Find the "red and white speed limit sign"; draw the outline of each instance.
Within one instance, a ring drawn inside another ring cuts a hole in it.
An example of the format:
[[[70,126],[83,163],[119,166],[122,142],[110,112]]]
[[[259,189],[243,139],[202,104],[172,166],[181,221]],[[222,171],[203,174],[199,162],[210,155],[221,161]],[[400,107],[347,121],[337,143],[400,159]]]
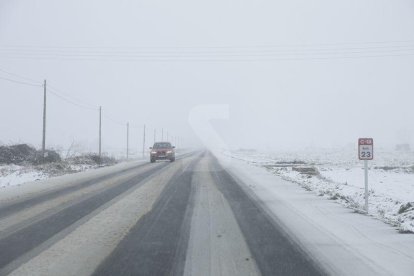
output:
[[[371,138],[359,138],[358,141],[358,149],[359,159],[362,160],[373,160],[373,153],[374,155],[373,148],[373,139]]]

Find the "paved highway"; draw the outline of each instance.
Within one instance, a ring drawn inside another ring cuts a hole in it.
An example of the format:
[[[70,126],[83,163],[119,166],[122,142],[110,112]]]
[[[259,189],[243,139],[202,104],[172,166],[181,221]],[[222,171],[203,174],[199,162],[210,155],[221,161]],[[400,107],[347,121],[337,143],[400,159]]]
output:
[[[180,157],[174,162],[144,163],[98,170],[93,173],[64,178],[58,185],[21,190],[20,194],[0,198],[0,275],[239,275],[321,275],[325,273],[287,234],[282,226],[270,216],[264,206],[247,192],[245,184],[231,176],[209,152],[198,152]]]

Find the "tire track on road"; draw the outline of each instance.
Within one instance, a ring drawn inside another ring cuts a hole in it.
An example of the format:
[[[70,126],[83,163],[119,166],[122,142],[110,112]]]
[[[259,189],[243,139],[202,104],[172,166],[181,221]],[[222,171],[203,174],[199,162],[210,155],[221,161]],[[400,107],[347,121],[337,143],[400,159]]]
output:
[[[112,253],[97,269],[94,274],[99,276],[110,275],[181,275],[183,272],[189,235],[193,204],[193,199],[192,176],[194,167],[201,157],[198,157],[187,166],[173,176],[160,195],[152,210],[142,218],[138,222],[130,231],[128,235],[123,239]]]
[[[59,197],[68,193],[74,192],[91,186],[103,181],[113,178],[128,172],[149,165],[145,163],[135,166],[131,168],[124,169],[120,171],[114,172],[92,179],[83,181],[77,184],[63,187],[37,195],[15,202],[1,206],[0,207],[0,219],[11,215],[25,209],[29,208],[33,206],[55,198]]]
[[[34,249],[55,235],[94,211],[109,201],[133,187],[141,184],[149,177],[166,167],[168,162],[147,171],[127,181],[122,182],[103,191],[91,196],[84,200],[66,208],[27,227],[12,233],[0,239],[0,274],[4,274],[10,272],[10,268],[7,268],[7,265]]]
[[[190,162],[190,158],[187,160],[182,160],[172,163],[155,175],[144,181],[143,185],[138,187],[133,187],[124,193],[113,199],[100,208],[76,223],[76,228],[67,235],[60,239],[50,247],[35,256],[14,270],[10,275],[17,276],[34,275],[53,276],[57,275],[68,276],[91,275],[94,271],[117,246],[122,239],[127,235],[132,227],[134,227],[142,216],[151,211],[156,201],[167,184],[176,173],[181,164]],[[61,232],[57,235],[61,236]]]
[[[293,242],[281,227],[276,224],[259,203],[255,201],[229,173],[222,168],[216,159],[212,156],[212,173],[217,186],[227,200],[231,208],[262,275],[325,275],[326,273],[303,252],[298,245]]]
[[[245,240],[228,202],[218,188],[213,178],[209,165],[211,160],[207,157],[200,161],[197,167],[193,178],[195,194],[195,201],[193,215],[191,221],[191,228],[184,272],[182,274],[186,276],[199,275],[224,275],[253,276],[260,275],[260,273]]]

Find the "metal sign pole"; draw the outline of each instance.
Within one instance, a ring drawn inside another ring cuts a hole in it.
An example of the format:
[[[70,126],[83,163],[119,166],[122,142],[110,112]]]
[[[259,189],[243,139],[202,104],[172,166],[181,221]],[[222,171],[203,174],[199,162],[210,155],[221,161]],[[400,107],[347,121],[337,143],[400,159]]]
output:
[[[368,161],[366,160],[364,160],[365,179],[365,210],[368,214],[368,199],[369,195],[368,190]]]

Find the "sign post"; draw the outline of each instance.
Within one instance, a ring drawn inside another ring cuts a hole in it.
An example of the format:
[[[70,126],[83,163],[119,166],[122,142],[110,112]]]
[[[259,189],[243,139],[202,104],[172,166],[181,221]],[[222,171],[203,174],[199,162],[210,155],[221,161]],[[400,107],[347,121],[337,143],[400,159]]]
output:
[[[364,160],[365,181],[365,210],[368,214],[368,199],[369,195],[368,190],[368,160],[373,160],[373,154],[374,156],[373,147],[373,139],[371,138],[359,138],[358,141],[358,150],[359,160]]]
[[[364,160],[364,176],[365,182],[364,180],[365,186],[365,210],[368,214],[368,199],[369,195],[368,186],[368,160]]]

